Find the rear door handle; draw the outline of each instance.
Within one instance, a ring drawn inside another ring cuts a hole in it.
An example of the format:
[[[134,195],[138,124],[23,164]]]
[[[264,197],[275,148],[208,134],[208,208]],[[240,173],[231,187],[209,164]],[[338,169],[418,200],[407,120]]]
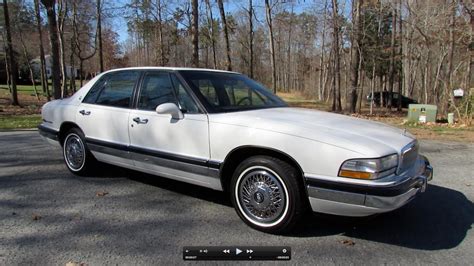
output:
[[[148,123],[148,119],[140,119],[140,117],[137,117],[133,118],[133,121],[137,123],[138,124],[144,124]]]
[[[89,115],[92,113],[90,111],[82,110],[80,110],[79,113],[83,115]]]

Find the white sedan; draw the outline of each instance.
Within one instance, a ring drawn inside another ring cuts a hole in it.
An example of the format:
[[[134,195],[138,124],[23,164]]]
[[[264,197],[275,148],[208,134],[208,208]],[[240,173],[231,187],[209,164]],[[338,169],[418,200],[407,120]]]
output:
[[[99,162],[107,163],[226,192],[230,195],[237,213],[243,221],[252,227],[262,231],[277,233],[289,230],[297,223],[308,208],[316,212],[348,216],[365,216],[394,210],[404,205],[425,189],[432,176],[432,168],[426,158],[419,154],[417,140],[405,131],[383,124],[332,113],[288,107],[286,103],[258,83],[239,73],[202,69],[145,67],[112,70],[99,75],[89,82],[70,98],[50,102],[44,105],[42,111],[43,121],[39,127],[39,133],[49,141],[62,147],[64,160],[69,170],[78,175],[92,175]]]

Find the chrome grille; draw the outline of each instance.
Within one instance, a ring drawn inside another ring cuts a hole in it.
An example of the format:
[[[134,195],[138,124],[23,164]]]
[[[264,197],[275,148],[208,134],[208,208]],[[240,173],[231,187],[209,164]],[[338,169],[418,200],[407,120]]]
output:
[[[397,172],[399,174],[404,172],[411,168],[415,163],[417,159],[419,150],[419,145],[417,141],[414,141],[409,144],[402,149],[401,153],[400,164]]]

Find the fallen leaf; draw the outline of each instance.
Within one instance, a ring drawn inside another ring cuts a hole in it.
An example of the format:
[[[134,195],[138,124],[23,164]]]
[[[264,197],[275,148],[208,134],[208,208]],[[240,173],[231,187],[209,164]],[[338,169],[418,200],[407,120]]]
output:
[[[83,218],[79,215],[81,214],[77,214],[73,215],[70,219],[69,217],[69,221],[77,220],[81,220]]]
[[[85,266],[88,264],[81,262],[77,262],[69,261],[71,262],[67,262],[66,265],[67,266]]]
[[[105,196],[106,195],[110,193],[103,191],[99,192],[98,193],[97,191],[96,196],[101,197]]]
[[[355,244],[355,242],[349,239],[345,239],[347,240],[343,240],[339,242],[347,246],[354,246]]]
[[[36,221],[41,219],[42,217],[41,216],[37,214],[33,214],[32,219]]]

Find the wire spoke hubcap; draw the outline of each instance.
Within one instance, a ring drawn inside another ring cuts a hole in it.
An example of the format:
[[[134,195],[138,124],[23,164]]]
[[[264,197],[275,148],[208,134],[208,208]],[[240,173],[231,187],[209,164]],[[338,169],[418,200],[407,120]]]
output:
[[[282,214],[285,208],[286,200],[281,182],[269,171],[259,169],[255,169],[247,173],[242,179],[239,185],[239,200],[243,210],[247,215],[248,217],[257,222],[262,223],[271,223],[278,219]]]
[[[65,143],[65,149],[64,147],[65,154],[65,158],[67,163],[71,169],[78,170],[83,166],[84,162],[85,153],[84,152],[84,146],[81,139],[78,136],[74,135],[69,135]]]

